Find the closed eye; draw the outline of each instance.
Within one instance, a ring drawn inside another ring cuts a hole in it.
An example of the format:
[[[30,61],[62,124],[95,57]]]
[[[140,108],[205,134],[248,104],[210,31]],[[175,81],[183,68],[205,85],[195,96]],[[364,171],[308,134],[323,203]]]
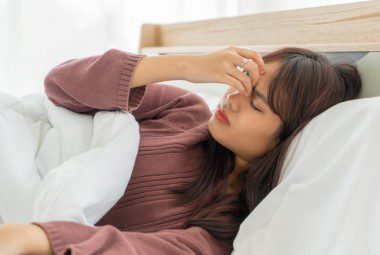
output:
[[[253,102],[251,102],[251,106],[256,110],[260,112],[262,111],[256,107]]]
[[[251,103],[251,107],[260,112],[262,112],[259,108],[258,109],[254,103],[253,104],[253,99],[254,95],[252,95]]]

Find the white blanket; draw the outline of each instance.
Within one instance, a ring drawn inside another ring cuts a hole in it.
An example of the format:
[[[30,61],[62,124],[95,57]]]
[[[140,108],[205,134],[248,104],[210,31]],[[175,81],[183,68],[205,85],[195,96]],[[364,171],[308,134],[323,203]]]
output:
[[[76,113],[54,104],[42,93],[31,94],[18,99],[0,91],[0,218],[4,223],[61,220],[70,220],[89,225],[95,224],[122,196],[129,181],[137,154],[140,140],[139,126],[132,114],[119,111],[99,111],[94,116]]]
[[[339,255],[380,254],[380,115],[380,97],[375,97],[344,102],[329,109],[311,121],[292,144],[291,150],[287,156],[282,181],[258,206],[246,219],[240,227],[239,232],[234,242],[234,255],[250,254],[271,255],[311,255],[330,254]]]

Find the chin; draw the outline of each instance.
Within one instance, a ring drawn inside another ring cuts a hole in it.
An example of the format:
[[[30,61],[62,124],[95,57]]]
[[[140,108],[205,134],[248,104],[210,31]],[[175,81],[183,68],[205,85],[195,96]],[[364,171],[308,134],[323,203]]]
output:
[[[208,128],[211,134],[213,135],[213,131],[214,127],[213,129],[214,123],[213,124],[214,120],[212,116],[208,121],[207,126],[208,124]]]
[[[220,124],[216,122],[219,121],[214,119],[215,118],[211,118],[208,122],[208,128],[212,137],[219,143],[224,146],[225,146],[223,142],[225,139],[226,131],[220,128],[220,125],[217,124]]]
[[[221,133],[221,130],[218,129],[218,126],[216,122],[217,121],[214,116],[209,119],[207,125],[208,123],[208,128],[213,138],[218,141],[219,140],[218,137]]]

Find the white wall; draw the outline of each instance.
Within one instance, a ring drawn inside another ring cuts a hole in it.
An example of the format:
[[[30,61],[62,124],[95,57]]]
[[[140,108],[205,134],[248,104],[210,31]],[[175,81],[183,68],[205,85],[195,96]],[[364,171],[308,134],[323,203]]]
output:
[[[139,40],[140,28],[143,23],[170,23],[202,19],[216,18],[231,15],[237,15],[237,1],[199,0],[142,0],[136,1],[126,0],[13,0],[0,0],[0,90],[19,96],[43,90],[43,79],[51,68],[68,59],[99,54],[111,48],[116,48],[137,53]]]

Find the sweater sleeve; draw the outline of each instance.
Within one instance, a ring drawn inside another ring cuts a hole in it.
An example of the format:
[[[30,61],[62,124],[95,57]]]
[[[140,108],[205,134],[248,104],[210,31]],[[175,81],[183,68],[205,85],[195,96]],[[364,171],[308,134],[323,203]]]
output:
[[[121,110],[131,112],[134,116],[136,120],[153,119],[164,122],[170,126],[182,129],[186,129],[203,123],[211,117],[211,112],[205,101],[199,96],[184,89],[172,85],[156,83],[142,86],[134,88],[130,88],[130,80],[137,65],[146,55],[135,54],[114,49],[110,49],[101,55],[69,60],[53,68],[47,75],[44,80],[45,92],[50,100],[55,104],[76,112],[87,113],[93,113],[97,110]]]
[[[74,222],[62,221],[53,221],[49,222],[34,222],[34,224],[40,227],[46,232],[52,248],[55,254],[60,255],[77,254],[115,254],[146,255],[151,254],[160,255],[175,254],[179,255],[202,254],[206,255],[216,254],[221,255],[232,253],[232,244],[220,241],[216,239],[205,230],[199,227],[191,227],[187,229],[181,229],[163,230],[151,233],[131,232],[123,232],[110,225],[97,227],[89,226]]]
[[[110,49],[101,55],[92,56],[78,59],[72,59],[64,62],[53,68],[47,75],[44,80],[45,93],[50,100],[57,105],[62,106],[76,112],[92,112],[95,110],[114,110],[119,109],[130,112],[138,107],[146,90],[146,85],[130,89],[129,86],[131,78],[136,66],[146,55],[135,54],[114,49]]]

